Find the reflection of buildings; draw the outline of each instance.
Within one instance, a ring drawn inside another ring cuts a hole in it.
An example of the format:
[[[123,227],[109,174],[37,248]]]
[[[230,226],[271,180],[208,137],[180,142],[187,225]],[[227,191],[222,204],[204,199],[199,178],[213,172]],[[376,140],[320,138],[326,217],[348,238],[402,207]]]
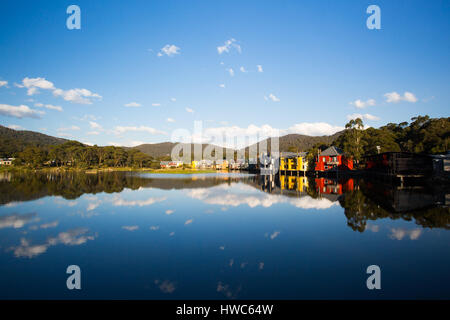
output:
[[[440,186],[436,187],[424,185],[418,185],[407,187],[403,187],[367,179],[358,181],[359,186],[352,191],[346,192],[339,198],[339,202],[344,209],[348,224],[353,230],[363,232],[366,228],[367,221],[385,218],[396,219],[400,218],[409,221],[414,219],[415,223],[424,227],[450,229],[450,191],[448,186]]]
[[[390,211],[397,212],[405,212],[437,206],[450,206],[450,193],[443,188],[436,189],[430,186],[422,185],[418,185],[406,187],[385,184],[378,182],[368,181],[361,184],[362,190],[366,196],[372,199],[379,204]]]
[[[283,190],[293,190],[306,193],[309,185],[307,177],[304,177],[280,175],[280,188]]]
[[[335,180],[327,178],[318,178],[316,179],[315,180],[315,184],[317,193],[322,194],[332,194],[341,195],[346,192],[353,191],[355,186],[355,184],[354,179],[348,179],[344,181],[339,182]]]

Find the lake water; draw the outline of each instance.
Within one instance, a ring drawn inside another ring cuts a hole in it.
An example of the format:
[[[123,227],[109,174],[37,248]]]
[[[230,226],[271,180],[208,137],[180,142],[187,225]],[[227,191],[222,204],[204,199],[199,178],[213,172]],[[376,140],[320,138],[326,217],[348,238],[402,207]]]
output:
[[[419,298],[450,299],[450,191],[442,186],[414,186],[401,188],[372,181],[313,179],[298,177],[280,177],[268,182],[258,176],[242,174],[158,175],[117,172],[101,174],[0,174],[0,299],[7,299],[111,299],[402,299]],[[66,267],[77,264],[81,269],[81,290],[68,290],[66,286]],[[368,290],[366,285],[368,265],[378,265],[381,269],[381,290]]]

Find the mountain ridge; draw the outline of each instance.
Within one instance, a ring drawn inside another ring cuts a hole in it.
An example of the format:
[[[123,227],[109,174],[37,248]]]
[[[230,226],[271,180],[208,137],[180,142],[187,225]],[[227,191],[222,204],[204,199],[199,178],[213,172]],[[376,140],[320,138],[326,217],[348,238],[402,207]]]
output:
[[[70,141],[66,139],[48,135],[38,132],[26,130],[16,130],[0,125],[0,156],[3,157],[9,156],[21,151],[26,147],[31,146],[43,146],[58,145]],[[292,151],[306,151],[318,143],[331,144],[345,131],[341,131],[332,135],[316,136],[312,136],[297,134],[290,134],[279,137],[279,149],[281,152]],[[160,142],[158,143],[147,143],[131,147],[122,147],[128,149],[136,149],[146,154],[155,158],[160,158],[169,157],[173,148],[178,143],[170,142]],[[268,138],[244,148],[247,153],[252,146],[259,145],[265,141],[268,142],[270,138]],[[195,144],[191,144],[191,150],[193,154]],[[202,151],[205,149],[208,144],[202,144]],[[270,143],[267,143],[268,151],[270,151]],[[230,149],[224,148],[224,154]],[[233,152],[238,150],[232,150]]]

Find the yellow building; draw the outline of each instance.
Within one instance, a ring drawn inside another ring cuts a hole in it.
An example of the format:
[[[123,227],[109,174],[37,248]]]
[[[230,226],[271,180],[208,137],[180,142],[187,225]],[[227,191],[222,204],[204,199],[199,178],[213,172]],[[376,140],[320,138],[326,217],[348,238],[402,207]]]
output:
[[[280,170],[283,171],[306,171],[308,170],[308,166],[306,156],[306,152],[298,153],[292,153],[288,152],[290,153],[282,153],[281,157],[280,158]]]

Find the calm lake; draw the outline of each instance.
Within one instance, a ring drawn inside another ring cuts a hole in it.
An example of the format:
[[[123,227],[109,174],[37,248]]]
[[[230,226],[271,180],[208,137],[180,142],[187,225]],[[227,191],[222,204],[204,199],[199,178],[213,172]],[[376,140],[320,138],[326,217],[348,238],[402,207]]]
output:
[[[404,299],[417,298],[450,299],[450,189],[440,186],[408,186],[402,188],[373,181],[314,179],[299,177],[278,177],[271,181],[249,174],[228,174],[174,175],[115,172],[100,174],[22,174],[0,173],[0,299],[308,299]],[[66,267],[77,264],[81,269],[81,290],[68,290],[66,286]],[[378,265],[381,269],[381,290],[367,290],[368,265]]]

